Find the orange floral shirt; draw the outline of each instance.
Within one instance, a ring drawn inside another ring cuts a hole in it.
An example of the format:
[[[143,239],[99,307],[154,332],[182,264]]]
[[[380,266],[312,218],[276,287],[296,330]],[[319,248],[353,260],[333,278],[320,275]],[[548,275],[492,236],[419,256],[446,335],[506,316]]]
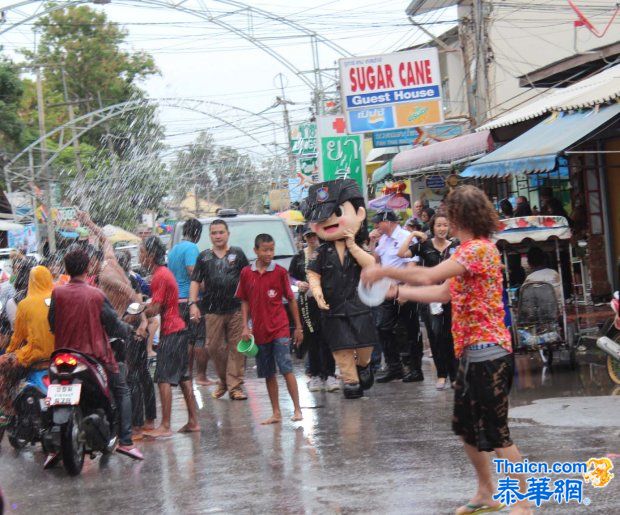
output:
[[[504,323],[504,309],[502,297],[502,265],[499,252],[494,244],[486,239],[474,239],[460,245],[451,258],[464,267],[467,272],[450,280],[450,290],[452,302],[452,331],[456,356],[461,357],[465,348],[478,343],[497,343],[509,352],[512,352],[511,336]]]

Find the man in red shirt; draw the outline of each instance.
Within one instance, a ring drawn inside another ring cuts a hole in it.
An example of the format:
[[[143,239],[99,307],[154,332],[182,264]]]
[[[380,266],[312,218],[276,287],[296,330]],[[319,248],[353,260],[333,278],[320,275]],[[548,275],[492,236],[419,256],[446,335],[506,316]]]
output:
[[[297,304],[289,283],[288,272],[282,267],[274,263],[275,243],[269,234],[260,234],[256,237],[254,250],[257,256],[256,262],[242,270],[236,295],[242,302],[241,309],[244,328],[242,338],[247,341],[253,335],[259,350],[256,359],[258,378],[265,378],[273,412],[272,416],[261,424],[273,424],[281,422],[281,415],[278,397],[278,384],[276,374],[276,363],[280,373],[284,376],[288,390],[294,405],[293,421],[302,420],[297,383],[293,370],[289,347],[290,330],[287,314],[282,301],[283,297],[287,298],[295,326],[294,340],[296,345],[300,344],[303,338],[303,332]],[[252,318],[252,329],[249,328],[248,319]]]
[[[179,313],[178,300],[178,286],[172,273],[164,264],[166,252],[165,247],[158,237],[153,236],[145,239],[140,249],[140,263],[152,273],[151,285],[152,299],[145,312],[147,317],[161,316],[160,340],[157,353],[157,363],[154,379],[159,388],[162,413],[162,419],[159,427],[151,431],[144,431],[144,435],[156,438],[173,436],[170,427],[172,396],[172,386],[181,386],[188,412],[188,423],[179,430],[179,432],[200,432],[197,416],[196,402],[194,397],[191,377],[189,373],[189,361],[186,326]]]
[[[95,358],[105,367],[109,380],[109,384],[119,411],[120,423],[119,434],[120,444],[117,451],[139,460],[143,459],[142,453],[133,445],[131,424],[132,412],[130,392],[125,380],[125,375],[121,374],[109,341],[109,337],[126,338],[129,327],[120,320],[111,304],[102,291],[86,284],[87,273],[90,259],[85,250],[77,247],[70,250],[64,257],[65,268],[71,279],[67,285],[59,286],[53,290],[48,317],[51,331],[55,334],[55,349],[73,349]]]

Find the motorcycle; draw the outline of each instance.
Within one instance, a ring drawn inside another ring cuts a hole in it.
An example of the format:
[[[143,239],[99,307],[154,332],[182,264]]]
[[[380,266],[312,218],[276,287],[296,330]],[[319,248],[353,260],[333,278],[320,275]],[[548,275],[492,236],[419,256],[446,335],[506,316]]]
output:
[[[615,383],[620,385],[620,296],[619,292],[615,292],[614,297],[611,303],[611,306],[615,314],[613,319],[606,324],[602,332],[603,335],[597,339],[597,346],[607,354],[607,369],[610,379]]]
[[[32,364],[25,377],[20,383],[12,402],[14,413],[10,418],[5,428],[8,440],[12,447],[19,451],[28,444],[34,445],[40,441],[44,427],[43,420],[44,412],[48,409],[45,400],[49,383],[48,364],[47,359]],[[49,307],[51,299],[44,299],[45,304]],[[0,302],[0,309],[3,307]]]
[[[90,356],[71,349],[58,349],[52,354],[49,370],[50,383],[46,400],[48,407],[48,425],[43,434],[43,445],[46,450],[60,455],[67,473],[73,476],[80,474],[87,454],[94,460],[97,453],[110,454],[116,446],[119,423],[119,416],[109,384],[107,373],[103,365]],[[134,315],[140,314],[143,309],[139,303],[132,303],[127,310],[127,314]]]

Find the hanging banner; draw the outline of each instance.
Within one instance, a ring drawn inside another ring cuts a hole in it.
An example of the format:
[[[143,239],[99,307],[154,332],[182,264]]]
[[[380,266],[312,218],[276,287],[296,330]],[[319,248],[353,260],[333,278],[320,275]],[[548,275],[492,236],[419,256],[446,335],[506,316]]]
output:
[[[342,104],[346,114],[347,129],[350,134],[380,131],[438,124],[443,122],[442,92],[438,53],[437,48],[426,48],[382,55],[339,59]]]
[[[362,136],[346,134],[346,124],[343,115],[317,116],[317,126],[319,158],[319,176],[321,181],[325,181],[343,178],[350,178],[356,180],[366,198],[366,177],[362,146],[363,142]]]

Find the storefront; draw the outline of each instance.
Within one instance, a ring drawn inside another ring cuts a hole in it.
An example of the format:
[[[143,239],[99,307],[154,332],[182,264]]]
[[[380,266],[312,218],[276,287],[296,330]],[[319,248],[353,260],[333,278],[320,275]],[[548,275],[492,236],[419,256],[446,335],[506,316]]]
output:
[[[617,154],[602,152],[609,146],[618,145],[616,137],[620,115],[619,103],[569,112],[555,112],[523,134],[469,166],[461,175],[463,179],[474,182],[486,191],[490,198],[515,200],[519,196],[526,197],[535,211],[541,208],[540,191],[546,187],[552,188],[554,198],[559,199],[570,218],[576,257],[573,264],[582,285],[580,296],[587,302],[607,297],[618,280],[617,274],[618,246],[614,231],[620,231],[620,222],[609,207],[618,205],[618,179],[609,164],[616,164]]]

